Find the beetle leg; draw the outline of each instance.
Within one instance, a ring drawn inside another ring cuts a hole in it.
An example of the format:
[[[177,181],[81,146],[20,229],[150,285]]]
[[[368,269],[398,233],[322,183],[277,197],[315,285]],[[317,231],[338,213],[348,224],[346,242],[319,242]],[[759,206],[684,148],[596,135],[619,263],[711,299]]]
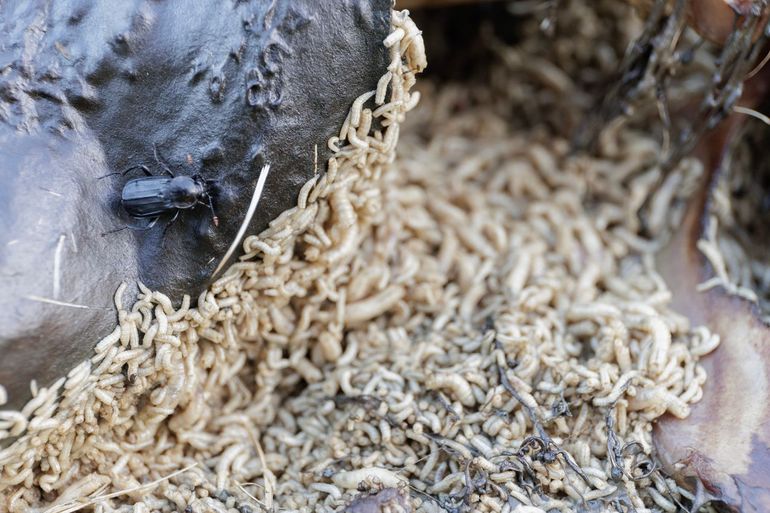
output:
[[[130,167],[120,174],[125,175],[132,170],[136,169],[140,169],[148,176],[153,176],[147,166],[143,165],[136,165]]]
[[[128,225],[102,233],[102,237],[103,237],[109,234],[116,233],[122,231],[126,229],[130,229],[136,231],[145,231],[150,229],[155,226],[158,220],[158,217],[154,217],[148,225],[140,227],[136,226]]]
[[[160,159],[157,149],[157,144],[153,142],[153,147],[154,155],[156,162],[163,168],[165,172],[173,178],[175,177],[174,173],[172,172],[167,164]]]
[[[179,217],[180,211],[181,210],[177,209],[176,212],[169,222],[165,225],[162,236],[162,239],[164,239],[167,232],[169,228],[177,219]]]

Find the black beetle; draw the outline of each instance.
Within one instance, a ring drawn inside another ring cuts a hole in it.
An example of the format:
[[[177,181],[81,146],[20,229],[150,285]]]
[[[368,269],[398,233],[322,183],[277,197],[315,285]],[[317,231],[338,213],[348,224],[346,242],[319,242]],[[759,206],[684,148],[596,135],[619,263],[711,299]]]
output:
[[[169,176],[154,176],[145,165],[137,165],[130,167],[121,173],[113,173],[109,175],[120,174],[124,175],[133,170],[138,169],[142,170],[147,176],[131,179],[124,185],[121,195],[121,202],[124,209],[129,216],[136,219],[151,219],[149,224],[140,228],[128,226],[107,232],[112,233],[128,228],[143,230],[148,230],[156,224],[160,216],[166,214],[174,212],[173,216],[166,226],[164,232],[177,219],[181,210],[190,209],[202,204],[211,210],[213,224],[218,227],[219,221],[214,211],[212,197],[215,181],[204,179],[201,175],[197,174],[190,176],[183,175],[175,176],[168,167],[158,158],[157,149],[154,148],[156,161],[161,165]]]
[[[171,222],[179,215],[180,210],[192,208],[199,204],[209,207],[213,213],[213,208],[210,189],[213,181],[207,180],[196,174],[192,176],[177,176],[173,177],[155,176],[148,176],[129,180],[123,188],[121,198],[122,204],[127,214],[134,218],[154,218],[153,223],[160,215],[176,211]],[[214,214],[213,223],[218,227],[218,218]]]

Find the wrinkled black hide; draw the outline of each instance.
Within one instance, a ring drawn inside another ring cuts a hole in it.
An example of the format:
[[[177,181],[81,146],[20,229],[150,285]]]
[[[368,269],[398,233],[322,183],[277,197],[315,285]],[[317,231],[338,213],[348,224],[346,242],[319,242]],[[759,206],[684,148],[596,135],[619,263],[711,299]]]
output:
[[[184,293],[196,297],[205,287],[240,226],[263,163],[272,167],[250,233],[258,232],[283,210],[294,205],[299,188],[314,172],[314,145],[318,145],[320,164],[328,155],[326,140],[337,131],[355,97],[375,87],[387,64],[382,42],[389,30],[390,0],[7,0],[0,5],[0,381],[9,391],[13,407],[29,398],[28,383],[34,377],[43,386],[89,355],[94,342],[113,329],[116,319],[112,296],[122,280],[130,284],[124,300],[128,304],[135,296],[137,279],[179,301]],[[155,144],[160,157],[176,174],[196,174],[219,181],[214,202],[220,222],[217,228],[207,207],[184,211],[164,235],[163,218],[153,230],[101,234],[128,224],[141,224],[127,217],[120,207],[120,192],[125,181],[138,175],[99,177],[144,163],[156,174],[163,172],[152,152]],[[51,304],[40,300],[55,300],[77,306]]]

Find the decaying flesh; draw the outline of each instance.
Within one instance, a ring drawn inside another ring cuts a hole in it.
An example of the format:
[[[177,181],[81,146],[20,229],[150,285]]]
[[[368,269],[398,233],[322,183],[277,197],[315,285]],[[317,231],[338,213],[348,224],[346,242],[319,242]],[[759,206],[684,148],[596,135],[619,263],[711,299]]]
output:
[[[770,511],[770,383],[770,328],[760,320],[755,307],[744,299],[728,295],[721,287],[698,293],[697,286],[711,276],[702,255],[694,246],[703,228],[702,198],[695,202],[680,233],[674,240],[661,261],[663,273],[674,290],[674,305],[694,322],[705,324],[721,337],[722,342],[718,350],[703,360],[710,379],[705,387],[702,401],[693,407],[690,417],[684,420],[665,417],[656,426],[655,440],[660,456],[675,476],[684,479],[695,478],[694,485],[708,493],[702,496],[703,501],[713,497],[742,512]]]
[[[672,169],[682,158],[689,155],[702,136],[712,129],[730,113],[743,92],[743,83],[754,71],[768,42],[768,33],[764,29],[766,18],[766,3],[762,0],[751,2],[724,2],[720,0],[697,1],[685,0],[656,0],[635,2],[645,16],[644,31],[627,53],[618,79],[605,97],[593,120],[588,122],[588,128],[576,141],[580,147],[594,144],[602,127],[611,120],[634,109],[645,96],[653,95],[657,100],[659,113],[662,123],[672,139],[662,160],[664,169]],[[674,118],[680,123],[672,123],[671,106],[667,95],[670,85],[681,68],[692,59],[703,38],[717,41],[721,46],[714,73],[699,105],[687,118],[686,123],[681,116]],[[691,45],[683,44],[685,30],[691,26],[700,34],[701,41]]]
[[[658,258],[662,274],[672,286],[674,306],[694,323],[703,323],[722,339],[720,346],[703,361],[710,378],[704,387],[703,400],[694,406],[689,417],[683,420],[664,415],[655,428],[655,443],[661,458],[669,471],[682,481],[690,482],[697,492],[696,503],[717,500],[733,510],[748,513],[770,511],[770,364],[770,328],[763,320],[756,304],[746,299],[728,279],[720,277],[719,252],[710,258],[702,252],[705,239],[713,239],[715,218],[711,214],[716,184],[723,174],[730,172],[730,151],[742,131],[747,118],[741,114],[733,114],[705,139],[696,152],[708,171],[707,176],[692,199],[681,227]],[[742,107],[751,108],[768,96],[769,75],[765,71],[746,84],[746,93],[741,100]],[[723,279],[714,287],[702,284]]]

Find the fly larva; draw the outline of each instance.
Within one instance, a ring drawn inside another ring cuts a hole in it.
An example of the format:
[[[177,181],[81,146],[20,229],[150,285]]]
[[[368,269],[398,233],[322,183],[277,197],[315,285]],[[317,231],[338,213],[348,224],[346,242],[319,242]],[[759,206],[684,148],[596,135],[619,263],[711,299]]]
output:
[[[59,494],[57,498],[57,503],[62,504],[66,504],[77,501],[83,497],[89,497],[95,492],[105,487],[111,482],[111,478],[97,473],[89,473],[88,475],[75,482],[70,485]]]
[[[340,149],[339,145],[341,141],[341,137],[337,136],[334,136],[329,138],[327,142],[327,146],[332,152],[336,154],[340,153]]]
[[[609,395],[601,398],[593,398],[593,405],[601,407],[612,405],[618,401],[628,388],[632,380],[638,376],[638,371],[629,371],[618,379]]]
[[[329,362],[336,362],[342,353],[342,349],[339,336],[334,335],[328,331],[324,331],[318,338],[318,343],[325,359]]]
[[[359,138],[358,134],[355,128],[351,126],[348,131],[348,141],[355,147],[363,152],[367,151],[369,147],[369,142],[365,139]]]
[[[393,307],[399,301],[404,297],[405,292],[402,287],[393,285],[368,298],[355,302],[346,305],[345,320],[346,324],[351,325],[361,323],[383,314]]]
[[[161,336],[169,333],[169,325],[168,320],[161,306],[159,304],[155,309],[155,315],[158,325],[158,332]]]
[[[695,403],[699,402],[702,397],[703,391],[702,387],[703,383],[699,380],[694,380],[688,384],[686,389],[682,392],[680,396],[680,400],[686,403]]]
[[[319,492],[332,496],[333,499],[338,500],[342,498],[342,494],[338,487],[328,483],[311,483],[310,488]]]
[[[617,485],[612,485],[608,484],[608,485],[602,488],[588,491],[583,496],[583,500],[590,501],[605,497],[614,494],[617,490]]]
[[[353,255],[358,248],[356,244],[358,239],[359,231],[357,224],[353,224],[343,231],[342,238],[336,246],[319,255],[322,261],[328,265],[336,264],[345,258]]]
[[[228,284],[239,278],[241,275],[241,271],[245,271],[249,270],[241,267],[233,268],[234,266],[229,269],[230,272],[226,272],[222,277],[218,279],[212,284],[210,289],[213,293],[218,294],[222,292]],[[251,239],[257,237],[251,236],[244,241],[244,246],[248,248]]]
[[[357,217],[349,197],[349,193],[347,189],[337,189],[332,194],[329,200],[332,209],[340,226],[344,228],[347,228],[353,225],[357,222]]]
[[[392,124],[386,128],[385,135],[383,139],[383,143],[386,153],[393,151],[398,140],[399,132],[399,124]]]
[[[9,431],[10,436],[17,436],[27,429],[28,421],[26,417],[21,412],[11,411],[0,411],[0,430],[5,431]]]
[[[708,354],[714,350],[719,346],[720,338],[718,334],[709,332],[707,328],[704,327],[702,331],[699,333],[700,343],[694,346],[690,349],[690,353],[694,356],[703,356]]]
[[[385,101],[388,87],[391,82],[393,75],[392,71],[387,71],[379,80],[377,86],[375,97],[375,105],[382,105]],[[375,117],[379,117],[376,114]]]
[[[361,121],[359,126],[356,131],[358,137],[363,140],[368,138],[371,129],[372,123],[372,111],[369,109],[363,109],[361,116]]]
[[[378,467],[369,467],[355,470],[339,472],[332,476],[332,481],[339,487],[345,489],[357,489],[359,484],[366,481],[377,482],[386,487],[397,487],[407,482],[404,478],[393,472],[384,468]]]
[[[613,340],[613,347],[616,361],[621,372],[628,372],[632,366],[632,362],[630,350],[626,341],[619,337],[615,337]]]
[[[215,468],[217,488],[221,490],[224,488],[227,481],[230,467],[237,455],[249,451],[247,446],[240,444],[233,444],[224,451],[219,458]]]
[[[222,298],[219,302],[219,306],[221,310],[234,307],[240,303],[241,298],[237,296],[230,296]]]
[[[390,102],[382,104],[373,111],[373,118],[379,118],[393,111],[401,108],[403,104],[396,102]],[[381,151],[385,151],[385,145],[378,145]]]
[[[130,327],[131,325],[130,321],[128,321],[126,312],[122,310],[119,314],[119,320],[121,332],[120,337],[120,345],[123,347],[127,347],[131,339],[131,331]]]
[[[645,490],[650,496],[655,504],[659,506],[662,510],[670,513],[674,513],[680,509],[672,502],[667,499],[657,490],[653,487],[649,487]]]
[[[293,230],[293,235],[297,235],[306,232],[315,219],[319,209],[318,203],[311,203],[306,209],[302,210],[295,220],[295,224]],[[284,253],[288,257],[293,255],[293,249],[290,245]]]
[[[117,289],[114,296],[113,300],[117,310],[123,310],[123,305],[122,300],[124,292],[127,287],[127,283],[122,282]]]
[[[359,96],[353,103],[349,113],[350,119],[349,128],[358,128],[361,120],[361,116],[363,108],[364,103],[375,95],[377,91],[369,91]],[[344,134],[341,134],[341,139]],[[348,128],[348,135],[350,131]]]
[[[185,294],[179,309],[176,310],[168,316],[168,322],[176,322],[183,318],[186,314],[189,309],[191,303],[191,299],[189,295]]]
[[[285,335],[289,335],[294,331],[295,327],[294,323],[278,305],[273,304],[268,307],[269,315],[274,327],[278,333]]]
[[[256,257],[260,252],[267,257],[275,257],[280,256],[281,252],[281,248],[278,246],[273,246],[264,241],[259,239],[255,237],[249,241],[248,247],[250,254],[253,253]]]
[[[495,451],[487,438],[481,434],[477,434],[470,438],[470,444],[480,452],[484,457],[484,462],[489,462],[486,460],[495,456]],[[479,458],[480,460],[483,458]]]
[[[408,94],[407,99],[405,105],[404,103],[404,108],[407,112],[412,110],[416,107],[420,100],[421,96],[419,91],[415,91]]]
[[[201,332],[201,336],[206,339],[217,344],[221,344],[224,340],[224,334],[212,328],[206,328]]]
[[[681,171],[677,170],[668,174],[663,181],[660,187],[652,194],[652,198],[648,200],[650,205],[646,226],[649,231],[652,235],[656,235],[661,232],[665,225],[670,220],[670,206],[680,189],[683,178]]]
[[[379,423],[379,429],[382,443],[387,444],[391,443],[391,439],[392,433],[390,425],[385,419],[381,419]]]
[[[94,370],[94,374],[98,375],[112,368],[115,356],[121,351],[121,348],[114,346],[108,350],[100,355],[99,354],[101,362]]]
[[[170,298],[166,295],[158,291],[154,291],[152,295],[153,300],[160,305],[163,309],[165,315],[170,315],[174,313],[173,303]]]
[[[337,334],[341,332],[344,325],[345,313],[347,302],[347,289],[344,287],[338,290],[338,298],[336,302],[336,313],[335,324],[330,326],[331,331]],[[341,333],[339,336],[341,340]]]
[[[326,221],[326,217],[328,214],[329,205],[325,202],[318,202],[318,198],[326,198],[331,188],[329,179],[329,175],[323,175],[316,184],[310,191],[307,201],[311,204],[319,204],[319,212],[316,218],[316,224],[322,224]]]
[[[604,318],[613,319],[618,319],[622,318],[622,313],[618,307],[607,303],[594,302],[594,303],[579,305],[572,305],[567,314],[567,319],[571,321],[590,320],[596,320]]]
[[[106,336],[95,346],[94,351],[95,353],[99,354],[104,352],[113,345],[117,343],[120,338],[121,332],[120,326],[116,326],[114,330],[110,334]]]
[[[354,360],[358,354],[358,349],[359,345],[358,338],[352,334],[346,337],[346,347],[344,352],[337,361],[337,365],[341,367],[351,364]]]
[[[292,367],[309,383],[315,383],[321,381],[323,378],[323,374],[318,368],[314,366],[312,362],[306,358],[302,358],[292,364]]]
[[[644,410],[650,410],[661,413],[668,411],[678,418],[685,418],[689,415],[690,407],[678,397],[659,386],[651,388],[643,388],[637,391],[637,395],[628,399],[628,408],[633,411]]]
[[[136,321],[130,323],[129,334],[129,347],[134,348],[138,347],[139,343],[139,336]]]
[[[306,182],[300,190],[298,201],[298,207],[301,209],[305,209],[307,206],[307,202],[308,196],[315,185],[318,179],[319,175],[316,175]]]
[[[426,386],[431,389],[442,389],[450,391],[454,397],[466,406],[473,406],[476,402],[471,386],[463,377],[458,374],[442,374],[436,373],[429,376],[426,382]]]
[[[89,361],[83,361],[83,362],[70,371],[67,375],[67,380],[64,386],[65,390],[70,390],[87,379],[91,371],[91,365]]]
[[[424,42],[422,37],[422,33],[413,21],[409,17],[405,18],[402,26],[405,33],[403,40],[401,40],[401,51],[405,54],[407,66],[411,71],[418,72],[422,72],[427,66],[427,61]]]
[[[95,397],[101,402],[106,405],[112,404],[114,400],[114,395],[105,390],[100,388],[93,389],[93,392]]]
[[[383,45],[387,48],[391,47],[403,39],[406,34],[403,28],[398,27],[391,32],[383,41]]]
[[[463,472],[455,472],[448,475],[439,481],[430,486],[427,493],[436,494],[446,492],[452,488],[455,484],[463,481],[465,477]]]
[[[668,327],[663,320],[657,317],[653,317],[648,320],[648,324],[652,337],[652,346],[649,359],[649,369],[653,375],[659,375],[664,368],[667,362],[671,345],[671,333]]]

